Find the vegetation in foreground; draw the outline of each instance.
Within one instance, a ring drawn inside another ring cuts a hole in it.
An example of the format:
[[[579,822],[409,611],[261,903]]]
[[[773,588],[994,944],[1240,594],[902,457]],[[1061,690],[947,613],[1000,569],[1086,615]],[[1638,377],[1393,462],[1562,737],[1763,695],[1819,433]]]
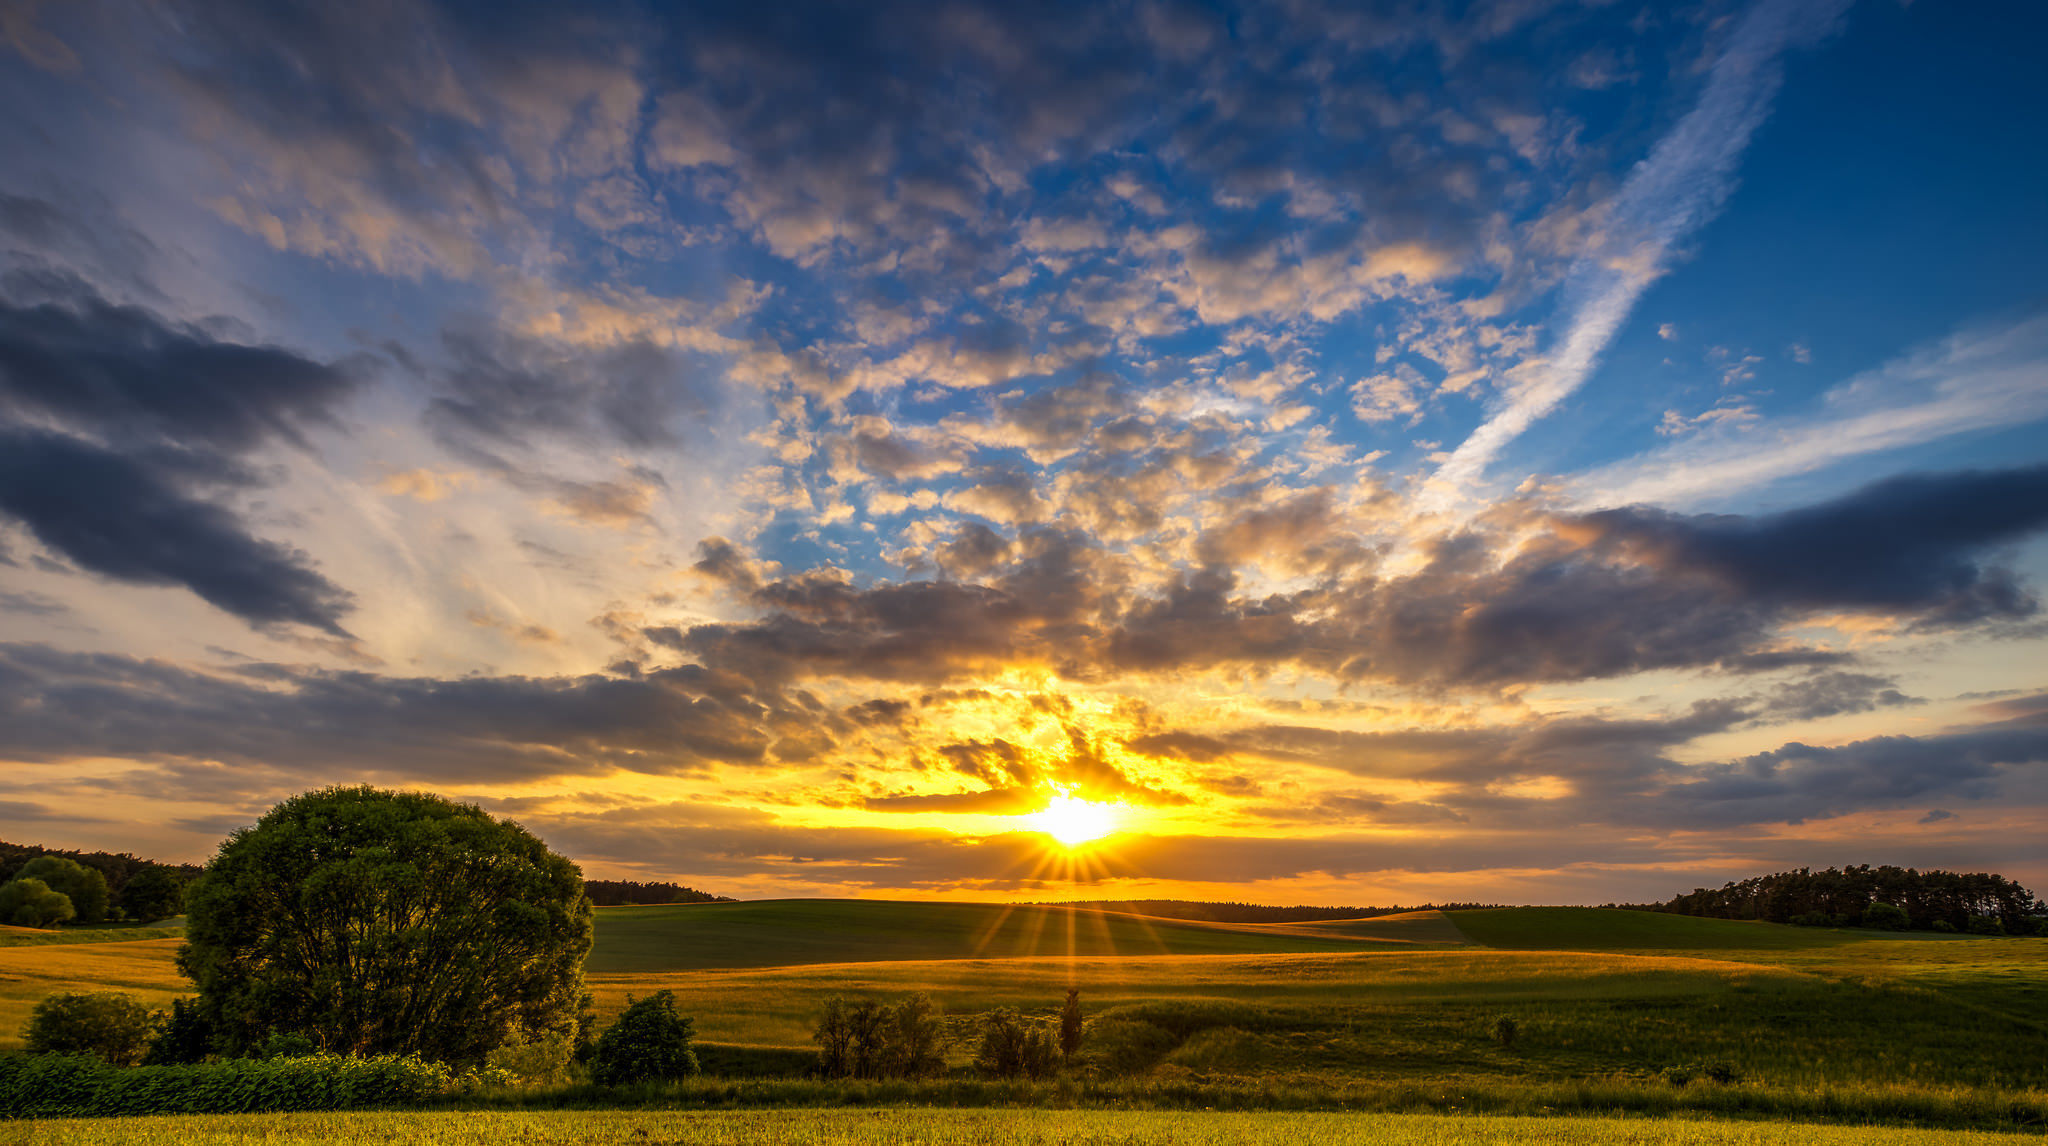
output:
[[[492,1146],[504,1142],[543,1141],[561,1146],[684,1141],[707,1146],[878,1146],[885,1144],[1121,1146],[1138,1143],[1196,1146],[1369,1143],[1375,1146],[1460,1146],[1512,1142],[1571,1146],[2007,1146],[2010,1136],[1983,1132],[1769,1122],[1411,1114],[1175,1112],[1080,1110],[807,1110],[758,1111],[615,1111],[195,1116],[0,1124],[3,1146],[329,1146],[395,1142],[456,1146]]]

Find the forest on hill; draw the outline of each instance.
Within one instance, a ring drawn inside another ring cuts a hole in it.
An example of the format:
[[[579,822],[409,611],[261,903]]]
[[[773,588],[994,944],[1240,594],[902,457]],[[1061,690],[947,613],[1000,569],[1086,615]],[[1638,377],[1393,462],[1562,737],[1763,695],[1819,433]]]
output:
[[[585,892],[594,906],[657,905],[688,903],[737,902],[732,898],[713,894],[670,882],[643,882],[623,880],[598,880],[586,879],[583,884]]]
[[[1699,888],[1647,909],[1686,915],[1825,926],[1890,926],[1903,914],[1905,927],[1940,930],[1985,930],[1992,919],[2007,934],[2033,934],[2041,927],[2043,906],[2031,891],[2014,881],[1993,873],[1965,873],[1884,866],[1857,865],[1820,871],[1802,868],[1731,882],[1718,889]]]
[[[0,842],[0,883],[4,883],[31,860],[47,855],[67,859],[99,872],[105,878],[110,892],[117,898],[128,881],[142,871],[154,868],[168,869],[187,879],[197,875],[202,869],[199,865],[163,863],[126,853],[88,852]]]

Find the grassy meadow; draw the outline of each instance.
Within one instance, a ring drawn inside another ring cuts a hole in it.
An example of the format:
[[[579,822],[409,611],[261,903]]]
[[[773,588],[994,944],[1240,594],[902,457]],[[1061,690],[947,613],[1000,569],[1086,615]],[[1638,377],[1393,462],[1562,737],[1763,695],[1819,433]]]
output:
[[[469,1112],[464,1113],[241,1115],[0,1123],[0,1146],[354,1146],[371,1142],[436,1146],[491,1146],[508,1142],[576,1146],[688,1142],[696,1146],[982,1146],[1136,1146],[1292,1146],[1303,1143],[1391,1146],[1485,1146],[1506,1140],[1549,1146],[2003,1146],[2012,1136],[1985,1132],[1781,1123],[1566,1117],[1534,1118],[1397,1114],[1186,1112],[1070,1110],[888,1110]]]
[[[1415,1110],[1533,1114],[1582,1111],[1787,1117],[2039,1130],[2048,1118],[2048,941],[1821,930],[1602,909],[1518,908],[1308,924],[1222,925],[1046,907],[851,901],[773,901],[601,909],[588,977],[601,1013],[613,1015],[632,997],[670,989],[695,1023],[709,1078],[645,1098],[653,1106],[913,1105]],[[929,1084],[843,1084],[801,1079],[817,1014],[832,995],[890,1000],[927,991],[951,1017],[955,1078]],[[112,938],[101,942],[0,946],[0,1049],[14,1049],[33,1002],[55,991],[118,988],[159,1006],[186,989],[170,962],[179,940]],[[1091,1030],[1074,1080],[996,1085],[965,1079],[977,1014],[1003,1005],[1050,1018],[1070,985],[1079,987]],[[498,1107],[603,1104],[603,1095],[573,1088],[482,1100]],[[976,1141],[917,1137],[915,1125],[850,1121],[839,1141]],[[1557,1141],[1666,1141],[1598,1136],[1639,1132],[1641,1123],[1596,1123]],[[1415,1125],[1413,1141],[1465,1141],[1453,1120]],[[1126,1044],[1136,1030],[1157,1042],[1135,1060]],[[1193,1121],[1185,1137],[1144,1141],[1212,1141]]]

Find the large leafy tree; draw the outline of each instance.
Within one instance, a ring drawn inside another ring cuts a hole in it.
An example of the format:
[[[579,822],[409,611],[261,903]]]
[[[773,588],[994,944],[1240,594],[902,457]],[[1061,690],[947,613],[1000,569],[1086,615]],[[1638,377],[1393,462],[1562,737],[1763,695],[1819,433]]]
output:
[[[17,878],[0,886],[0,923],[39,928],[51,926],[72,919],[76,911],[67,896],[53,890],[39,878]]]
[[[436,795],[355,787],[308,792],[276,806],[255,825],[232,835],[186,893],[187,939],[178,956],[180,969],[194,981],[221,1051],[246,1054],[274,1033],[302,1035],[324,1050],[355,1054],[410,1053],[454,1063],[474,1063],[508,1040],[572,1034],[586,998],[581,970],[592,940],[592,911],[577,868],[518,825]]]

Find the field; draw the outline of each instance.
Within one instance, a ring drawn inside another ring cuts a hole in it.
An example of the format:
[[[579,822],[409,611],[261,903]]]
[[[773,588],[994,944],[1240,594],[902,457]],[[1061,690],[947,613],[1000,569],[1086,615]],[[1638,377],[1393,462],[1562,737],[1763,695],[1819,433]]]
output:
[[[1245,1146],[1366,1143],[1381,1146],[1485,1146],[1506,1140],[1548,1146],[2007,1146],[2012,1136],[1980,1132],[1740,1122],[1404,1115],[1102,1111],[775,1110],[746,1112],[600,1111],[530,1113],[251,1115],[0,1124],[0,1146],[353,1146],[370,1143],[415,1143],[436,1146],[489,1146],[509,1142],[575,1146],[688,1142],[696,1146],[896,1146],[908,1143],[1043,1146]]]
[[[767,902],[601,909],[589,977],[601,1013],[614,1014],[631,997],[667,988],[694,1019],[709,1079],[646,1099],[676,1106],[926,1105],[1401,1110],[1504,1115],[1571,1111],[1717,1114],[2039,1130],[2048,1110],[2048,941],[1818,930],[1599,909],[1520,908],[1294,925],[1219,925],[1043,907],[845,901]],[[1050,1017],[1071,985],[1080,988],[1091,1031],[1078,1081],[1006,1087],[966,1080],[848,1087],[797,1078],[811,1059],[810,1028],[833,995],[892,999],[927,991],[952,1018],[954,1064],[966,1071],[976,1014],[1003,1005]],[[13,1049],[32,1002],[53,991],[114,987],[159,1005],[185,990],[170,964],[178,939],[137,939],[104,930],[98,943],[0,946],[0,1049]],[[1641,1123],[1596,1123],[1557,1141],[1664,1141]],[[506,1096],[485,1105],[541,1107],[604,1101],[575,1091]],[[1134,1029],[1159,1041],[1136,1068],[1105,1069]],[[1464,1141],[1456,1121],[1414,1124],[1412,1141]],[[905,1138],[845,1136],[844,1141],[926,1140],[904,1123]],[[895,1131],[853,1120],[847,1135]],[[1207,1142],[1212,1127],[1172,1141]]]

